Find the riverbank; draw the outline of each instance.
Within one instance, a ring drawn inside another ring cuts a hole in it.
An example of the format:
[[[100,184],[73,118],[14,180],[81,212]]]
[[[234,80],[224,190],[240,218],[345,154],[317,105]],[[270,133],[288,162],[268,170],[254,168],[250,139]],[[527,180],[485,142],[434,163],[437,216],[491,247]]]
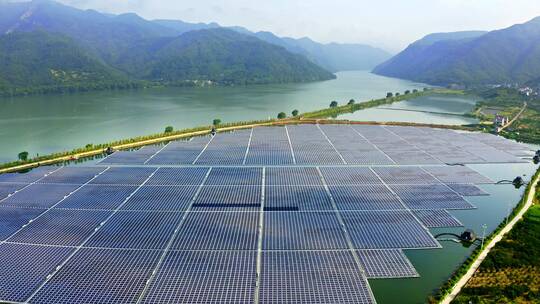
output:
[[[104,154],[109,147],[115,150],[122,150],[135,148],[147,145],[154,144],[196,136],[206,135],[211,132],[213,126],[202,126],[197,128],[183,129],[165,133],[161,133],[94,145],[90,145],[69,151],[41,156],[29,159],[25,161],[21,160],[0,165],[0,173],[11,172],[25,170],[44,165],[49,165],[61,163]],[[340,113],[345,113],[378,106],[382,104],[388,104],[432,94],[462,94],[463,92],[459,91],[440,89],[434,89],[405,94],[396,97],[373,100],[362,103],[349,104],[311,112],[304,113],[295,117],[280,119],[274,119],[255,121],[250,121],[222,124],[217,129],[218,132],[226,132],[239,129],[278,124],[311,123],[325,123],[324,118],[335,116],[337,117]],[[429,126],[441,128],[447,128],[472,130],[474,129],[455,126],[435,125],[425,124],[403,123],[395,122],[397,123],[383,123],[389,125],[408,125]],[[379,124],[376,122],[357,122],[367,124]],[[327,119],[326,123],[331,122],[336,123],[337,121]]]

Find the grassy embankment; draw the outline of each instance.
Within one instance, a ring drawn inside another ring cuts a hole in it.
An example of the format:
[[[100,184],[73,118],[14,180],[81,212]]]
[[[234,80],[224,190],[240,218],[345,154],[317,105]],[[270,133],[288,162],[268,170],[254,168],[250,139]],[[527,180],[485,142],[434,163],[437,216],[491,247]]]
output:
[[[83,158],[94,157],[103,155],[105,149],[112,147],[116,150],[135,148],[141,146],[207,134],[211,131],[212,126],[203,126],[192,128],[179,130],[167,133],[162,133],[125,139],[107,143],[95,144],[90,144],[85,147],[72,150],[37,157],[8,163],[0,164],[0,173],[10,171],[15,171],[27,169],[38,166],[56,164]],[[420,91],[415,93],[405,94],[396,97],[379,99],[366,102],[334,107],[317,111],[305,113],[296,117],[292,117],[283,119],[278,119],[255,121],[235,122],[220,125],[218,131],[227,131],[254,126],[278,124],[299,123],[309,123],[310,120],[331,117],[335,117],[340,114],[352,112],[385,104],[389,104],[405,100],[433,94],[463,94],[463,91],[439,89],[434,90]]]

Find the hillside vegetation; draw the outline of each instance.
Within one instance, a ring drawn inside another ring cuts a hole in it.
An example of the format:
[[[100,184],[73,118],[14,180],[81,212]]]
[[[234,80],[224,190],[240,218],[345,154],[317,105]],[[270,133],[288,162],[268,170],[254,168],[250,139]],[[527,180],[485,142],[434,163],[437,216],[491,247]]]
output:
[[[518,83],[522,84],[531,83],[537,86],[540,75],[540,17],[523,24],[519,24],[505,29],[489,32],[465,32],[430,35],[412,44],[405,50],[373,70],[377,74],[433,84],[442,85],[455,84],[471,86],[491,84]]]

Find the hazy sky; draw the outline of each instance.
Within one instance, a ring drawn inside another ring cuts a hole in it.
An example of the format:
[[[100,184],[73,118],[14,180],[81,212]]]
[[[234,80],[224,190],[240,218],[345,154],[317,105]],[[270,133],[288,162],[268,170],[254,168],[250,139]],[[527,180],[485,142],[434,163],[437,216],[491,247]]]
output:
[[[83,0],[60,0],[61,2],[81,8],[92,8],[104,12],[117,13],[134,12],[148,19],[166,18],[195,22],[209,22],[214,21],[226,26],[239,25],[255,31],[265,30],[271,31],[280,36],[289,36],[297,38],[306,36],[321,42],[342,42],[365,43],[380,47],[396,53],[413,41],[429,33],[465,30],[492,30],[506,27],[516,23],[521,23],[540,15],[540,0],[265,0]]]

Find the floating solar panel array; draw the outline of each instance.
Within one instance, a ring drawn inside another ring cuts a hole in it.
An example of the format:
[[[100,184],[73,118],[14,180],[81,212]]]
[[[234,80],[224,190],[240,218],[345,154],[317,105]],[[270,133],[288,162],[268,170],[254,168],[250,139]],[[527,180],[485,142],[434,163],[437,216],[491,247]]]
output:
[[[119,151],[102,160],[101,165],[198,165],[229,166],[252,165],[278,166],[283,165],[339,165],[343,164],[356,165],[424,165],[527,162],[521,156],[531,158],[531,149],[525,145],[513,142],[493,135],[477,133],[460,133],[452,130],[423,128],[419,127],[351,125],[311,125],[307,124],[282,127],[261,127],[236,131],[231,133],[219,133],[215,136],[195,137],[190,140],[173,141],[164,146],[148,146],[135,151]]]
[[[130,152],[117,152],[93,167],[65,167],[39,168],[28,173],[0,175],[0,278],[0,301],[32,303],[295,303],[375,303],[367,279],[417,277],[418,273],[404,254],[403,249],[441,248],[428,228],[461,226],[447,210],[475,208],[463,196],[489,195],[476,185],[494,182],[466,166],[446,166],[453,148],[466,152],[455,157],[455,161],[494,162],[511,159],[506,156],[524,147],[505,143],[489,137],[478,140],[474,135],[445,130],[399,127],[302,125],[283,127],[259,128],[171,143]],[[500,147],[496,161],[474,153]],[[468,141],[475,142],[474,149],[460,149]]]

